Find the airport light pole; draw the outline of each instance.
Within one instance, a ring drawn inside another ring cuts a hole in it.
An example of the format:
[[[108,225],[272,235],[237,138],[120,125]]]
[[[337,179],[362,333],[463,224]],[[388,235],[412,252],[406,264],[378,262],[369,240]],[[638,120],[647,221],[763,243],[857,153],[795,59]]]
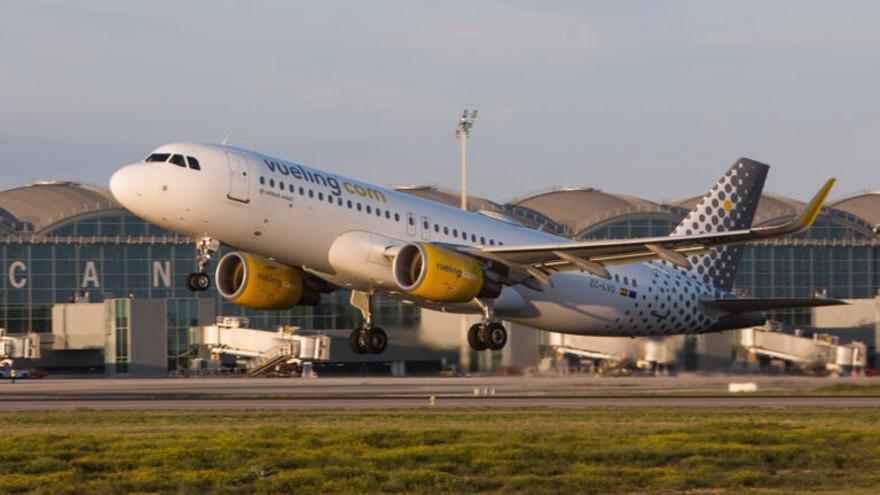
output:
[[[477,116],[477,110],[469,111],[465,109],[458,123],[458,128],[455,133],[455,137],[461,140],[461,209],[468,210],[467,201],[467,145],[470,129],[473,125],[474,120]]]
[[[454,136],[461,141],[461,209],[466,211],[468,209],[467,202],[467,144],[470,130],[477,115],[477,109],[469,112],[466,108],[460,117],[457,128]],[[471,356],[472,352],[469,346],[468,341],[469,318],[465,315],[461,315],[460,319],[462,340],[465,343],[460,347],[459,358],[459,363],[462,369],[460,371],[466,372],[471,371]]]

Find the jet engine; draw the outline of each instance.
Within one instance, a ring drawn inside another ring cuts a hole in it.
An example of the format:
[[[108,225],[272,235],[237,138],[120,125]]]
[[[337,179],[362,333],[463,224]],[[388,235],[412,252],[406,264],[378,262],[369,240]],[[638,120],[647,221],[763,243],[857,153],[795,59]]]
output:
[[[499,284],[486,276],[483,264],[475,258],[428,243],[411,243],[401,247],[394,258],[392,270],[395,283],[410,295],[437,302],[461,303],[470,301],[475,297],[497,298],[502,290]]]
[[[289,309],[297,305],[312,306],[318,304],[320,297],[319,293],[305,285],[302,270],[252,254],[244,252],[232,252],[223,256],[218,263],[215,276],[217,289],[221,296],[233,303],[247,307],[264,310],[280,310]]]

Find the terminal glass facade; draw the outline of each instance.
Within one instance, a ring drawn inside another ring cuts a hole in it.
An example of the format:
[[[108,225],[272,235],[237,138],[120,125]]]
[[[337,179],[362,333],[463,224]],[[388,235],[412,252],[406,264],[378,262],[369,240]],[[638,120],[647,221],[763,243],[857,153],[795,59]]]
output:
[[[297,307],[288,311],[257,311],[231,304],[222,299],[213,288],[203,293],[192,294],[185,287],[185,278],[195,268],[195,249],[192,241],[150,224],[132,215],[96,215],[72,221],[38,236],[0,235],[0,262],[3,269],[0,297],[0,327],[14,333],[51,331],[51,308],[53,304],[84,300],[98,302],[113,298],[208,298],[214,300],[217,315],[248,317],[252,327],[270,329],[285,324],[311,329],[354,328],[360,321],[360,314],[348,304],[349,292],[344,290],[322,295],[322,303],[314,307]],[[408,326],[419,319],[419,308],[391,301],[380,301],[374,313],[384,326]],[[186,326],[176,321],[169,326],[170,349],[185,351]],[[225,250],[217,254],[215,260],[224,254]],[[182,308],[176,314],[186,313]]]
[[[592,229],[578,237],[584,240],[615,239],[637,238],[642,237],[664,236],[669,234],[675,228],[679,221],[649,218],[633,218],[625,220],[619,221],[594,229]]]

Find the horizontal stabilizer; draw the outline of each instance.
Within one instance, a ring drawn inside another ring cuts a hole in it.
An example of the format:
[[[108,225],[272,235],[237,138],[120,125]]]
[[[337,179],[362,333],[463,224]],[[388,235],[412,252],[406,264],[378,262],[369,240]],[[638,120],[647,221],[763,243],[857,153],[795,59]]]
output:
[[[769,310],[796,308],[804,308],[828,306],[849,304],[842,300],[836,299],[794,298],[722,298],[704,297],[700,299],[701,303],[713,309],[724,311],[730,313],[740,313]]]

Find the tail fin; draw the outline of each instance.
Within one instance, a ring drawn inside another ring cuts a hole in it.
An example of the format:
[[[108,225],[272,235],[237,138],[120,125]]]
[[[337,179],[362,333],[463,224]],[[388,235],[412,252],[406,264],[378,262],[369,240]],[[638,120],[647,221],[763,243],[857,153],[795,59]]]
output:
[[[675,236],[743,230],[751,228],[756,208],[762,192],[769,166],[746,158],[741,158],[729,169],[670,235]],[[717,248],[710,253],[688,257],[695,272],[702,276],[704,281],[724,290],[730,290],[733,285],[737,268],[743,253],[743,246],[738,245]]]

